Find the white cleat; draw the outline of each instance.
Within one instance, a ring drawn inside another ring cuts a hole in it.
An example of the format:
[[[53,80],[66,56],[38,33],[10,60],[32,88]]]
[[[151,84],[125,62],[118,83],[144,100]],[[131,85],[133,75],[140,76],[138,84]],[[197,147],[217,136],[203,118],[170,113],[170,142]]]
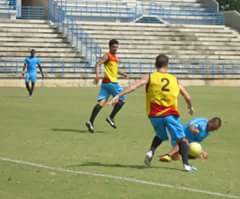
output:
[[[144,162],[147,167],[150,167],[151,166],[151,162],[153,157],[152,151],[148,151],[150,152],[147,152],[145,157]]]
[[[106,117],[106,120],[111,127],[116,129],[117,128],[114,121],[113,122],[113,118],[112,120],[109,116],[107,119]]]
[[[195,167],[190,165],[185,165],[184,163],[184,170],[188,172],[191,172],[199,170]]]
[[[89,132],[92,133],[96,132],[95,131],[93,124],[89,121],[85,123],[86,127],[87,127]]]

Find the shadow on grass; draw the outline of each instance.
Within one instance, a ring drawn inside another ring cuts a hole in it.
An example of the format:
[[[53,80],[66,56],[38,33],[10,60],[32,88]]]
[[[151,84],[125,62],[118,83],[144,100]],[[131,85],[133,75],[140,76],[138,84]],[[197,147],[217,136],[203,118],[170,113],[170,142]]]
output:
[[[90,134],[101,133],[106,133],[103,131],[95,131],[95,133],[89,133],[89,131],[88,130],[74,129],[64,129],[55,128],[51,129],[52,131],[57,132],[62,132],[77,133],[86,133]]]
[[[124,168],[141,169],[158,169],[173,170],[182,171],[184,170],[176,168],[170,167],[160,166],[156,166],[146,167],[146,166],[142,164],[143,165],[139,165],[123,164],[113,164],[109,163],[93,162],[86,162],[81,164],[75,165],[69,165],[65,167],[69,168],[86,167],[93,167],[91,166],[98,167],[115,168]]]

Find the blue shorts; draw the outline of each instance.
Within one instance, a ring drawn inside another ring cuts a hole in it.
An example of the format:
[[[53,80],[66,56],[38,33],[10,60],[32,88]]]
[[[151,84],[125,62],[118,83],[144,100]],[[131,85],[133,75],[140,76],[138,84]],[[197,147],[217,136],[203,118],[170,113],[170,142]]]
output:
[[[185,137],[185,135],[183,127],[180,121],[179,117],[175,116],[165,116],[163,117],[154,117],[150,118],[150,120],[154,128],[156,135],[157,136],[163,141],[168,140],[168,136],[167,131],[169,132],[171,136],[171,140],[177,140]]]
[[[108,96],[113,96],[113,97],[122,92],[123,90],[123,88],[117,83],[102,83],[101,86],[101,88],[97,98],[98,101],[105,100],[106,100],[110,97]],[[120,100],[124,102],[127,99],[125,98],[127,97],[123,96],[119,98],[121,99]]]
[[[30,82],[31,80],[32,83],[36,83],[37,79],[37,74],[33,73],[26,73],[25,76],[25,82]]]

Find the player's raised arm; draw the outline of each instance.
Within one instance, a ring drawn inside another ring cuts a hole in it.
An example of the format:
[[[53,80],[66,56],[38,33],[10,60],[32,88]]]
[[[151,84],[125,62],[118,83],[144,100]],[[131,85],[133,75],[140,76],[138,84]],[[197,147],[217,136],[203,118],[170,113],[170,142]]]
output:
[[[119,100],[120,97],[130,93],[137,89],[138,88],[139,88],[145,85],[149,82],[149,75],[145,75],[147,76],[144,76],[139,80],[136,81],[128,87],[123,91],[114,97],[109,103],[110,104],[116,104]]]
[[[99,70],[100,66],[108,61],[108,55],[106,54],[101,58],[100,59],[96,64],[95,67],[96,78],[95,76],[95,83],[98,84],[99,82],[100,77],[99,76],[99,72],[100,74]]]
[[[180,90],[180,94],[184,97],[184,99],[187,104],[188,110],[189,110],[189,114],[192,115],[194,113],[194,109],[192,105],[192,100],[190,95],[184,87],[184,86],[179,83]]]

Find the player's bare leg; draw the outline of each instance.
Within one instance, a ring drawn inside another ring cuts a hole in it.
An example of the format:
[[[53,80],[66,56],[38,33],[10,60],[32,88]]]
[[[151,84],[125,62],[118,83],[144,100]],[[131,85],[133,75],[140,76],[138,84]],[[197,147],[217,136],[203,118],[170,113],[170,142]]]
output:
[[[189,166],[188,155],[188,149],[189,151],[188,141],[184,138],[179,140],[178,139],[177,143],[179,146],[179,152],[181,155],[183,163],[184,170],[188,172],[196,171],[197,169],[194,167],[190,165]]]
[[[116,115],[121,109],[125,103],[124,102],[120,100],[117,104],[115,104],[113,109],[109,117],[107,118],[106,119],[106,120],[111,127],[116,128],[117,128],[115,122],[114,123],[114,118]]]
[[[35,86],[35,82],[34,84],[32,81],[30,91],[30,96],[32,96]]]
[[[156,150],[158,147],[162,142],[162,140],[157,136],[155,136],[152,141],[152,143],[150,149],[146,154],[144,161],[145,165],[149,167],[151,164],[152,159]]]
[[[29,83],[30,82],[25,82],[25,84],[29,94],[30,97],[31,95],[31,89]]]

